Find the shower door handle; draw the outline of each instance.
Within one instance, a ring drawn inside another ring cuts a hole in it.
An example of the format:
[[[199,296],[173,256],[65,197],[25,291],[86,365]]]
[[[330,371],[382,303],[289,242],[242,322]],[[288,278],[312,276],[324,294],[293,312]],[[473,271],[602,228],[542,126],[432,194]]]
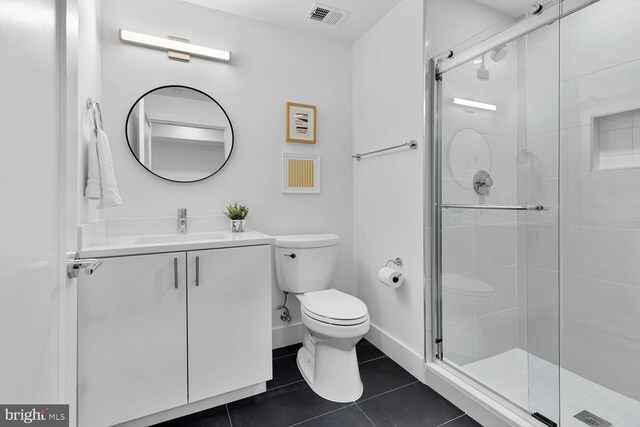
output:
[[[464,209],[487,210],[497,210],[520,211],[539,211],[548,210],[548,208],[543,205],[484,205],[462,204],[458,204],[442,203],[441,206],[444,209]]]

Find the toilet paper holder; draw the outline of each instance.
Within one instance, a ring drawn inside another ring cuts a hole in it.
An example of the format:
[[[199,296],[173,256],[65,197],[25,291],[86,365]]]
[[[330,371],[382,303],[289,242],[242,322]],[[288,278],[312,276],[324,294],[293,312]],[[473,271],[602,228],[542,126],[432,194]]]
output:
[[[401,267],[403,266],[403,261],[400,257],[396,257],[394,261],[394,259],[389,259],[385,265],[386,268],[390,263],[392,263],[396,265],[396,266]]]

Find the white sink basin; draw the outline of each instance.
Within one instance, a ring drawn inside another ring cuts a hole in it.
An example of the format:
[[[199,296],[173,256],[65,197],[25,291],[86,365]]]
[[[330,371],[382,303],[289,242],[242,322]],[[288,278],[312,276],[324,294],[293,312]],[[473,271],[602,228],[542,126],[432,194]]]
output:
[[[182,242],[217,240],[224,240],[229,239],[229,233],[221,232],[210,232],[206,233],[194,233],[182,235],[172,234],[143,236],[135,240],[135,244],[169,243]]]

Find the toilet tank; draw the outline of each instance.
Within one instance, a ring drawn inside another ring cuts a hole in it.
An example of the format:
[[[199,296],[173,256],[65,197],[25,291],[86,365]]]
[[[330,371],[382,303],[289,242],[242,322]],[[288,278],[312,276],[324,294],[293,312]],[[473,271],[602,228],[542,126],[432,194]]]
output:
[[[309,234],[305,235],[275,236],[275,258],[277,279],[280,290],[294,293],[303,293],[321,290],[329,288],[335,271],[337,259],[339,236],[332,234]]]

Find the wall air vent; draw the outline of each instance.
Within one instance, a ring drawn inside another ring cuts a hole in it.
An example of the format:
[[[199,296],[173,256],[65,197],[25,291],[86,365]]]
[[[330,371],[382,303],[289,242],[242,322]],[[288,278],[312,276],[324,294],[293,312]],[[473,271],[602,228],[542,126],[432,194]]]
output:
[[[350,12],[343,10],[337,9],[337,8],[319,3],[315,3],[307,15],[306,19],[309,20],[325,23],[334,26],[338,26],[346,19]]]

